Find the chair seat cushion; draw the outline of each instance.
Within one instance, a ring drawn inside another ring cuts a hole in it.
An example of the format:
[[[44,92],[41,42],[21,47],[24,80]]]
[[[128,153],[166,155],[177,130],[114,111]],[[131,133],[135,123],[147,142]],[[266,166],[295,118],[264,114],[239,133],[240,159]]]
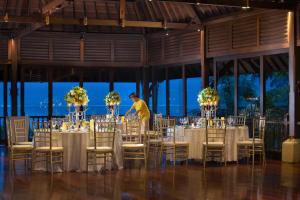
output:
[[[87,151],[91,151],[104,152],[111,152],[114,150],[110,147],[102,146],[104,147],[96,147],[96,150],[95,147],[87,147]]]
[[[203,142],[203,145],[206,146],[207,145],[213,147],[221,147],[225,146],[223,142],[208,142],[208,144],[205,142]]]
[[[125,143],[127,144],[122,144],[122,147],[125,148],[141,148],[146,146],[143,144],[129,143]]]
[[[50,146],[44,146],[42,147],[36,147],[35,150],[38,151],[63,151],[64,148],[62,147],[52,147],[52,149],[50,149]]]
[[[190,144],[188,142],[184,141],[175,141],[175,143],[173,142],[163,142],[163,145],[166,146],[175,146],[173,145],[178,146],[187,146]]]
[[[11,148],[15,150],[29,150],[33,149],[33,145],[19,144],[15,145],[12,145]]]

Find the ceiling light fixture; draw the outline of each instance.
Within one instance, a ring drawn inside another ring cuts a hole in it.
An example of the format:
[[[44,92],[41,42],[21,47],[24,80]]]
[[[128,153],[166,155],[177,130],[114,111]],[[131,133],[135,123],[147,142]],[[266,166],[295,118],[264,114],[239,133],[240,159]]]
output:
[[[4,17],[4,22],[7,23],[8,23],[9,17],[8,18],[8,14],[7,11]]]
[[[87,16],[85,16],[83,22],[84,26],[87,26],[88,24],[88,20]]]
[[[242,9],[246,10],[249,9],[250,9],[250,7],[249,0],[246,0],[246,5],[241,7],[243,8]]]
[[[45,17],[45,24],[48,26],[50,23],[50,16],[47,14]]]

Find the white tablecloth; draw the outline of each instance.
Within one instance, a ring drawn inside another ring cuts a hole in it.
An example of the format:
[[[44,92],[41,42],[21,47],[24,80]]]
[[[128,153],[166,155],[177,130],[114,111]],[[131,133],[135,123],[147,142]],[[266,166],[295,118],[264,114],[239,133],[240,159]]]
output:
[[[86,160],[87,158],[86,149],[88,146],[92,146],[92,141],[90,141],[89,133],[80,131],[76,131],[72,132],[54,132],[53,134],[58,138],[57,142],[54,142],[54,145],[56,145],[64,147],[64,171],[78,171],[76,172],[86,171]],[[122,139],[120,131],[117,131],[115,135],[115,141],[114,146],[115,158],[114,163],[118,169],[122,169],[123,167],[122,153],[121,149],[122,143]],[[34,168],[37,170],[46,170],[44,165],[39,164]],[[59,166],[55,168],[55,171],[62,171]],[[107,168],[111,168],[108,162]],[[88,171],[93,170],[91,166]],[[101,169],[100,165],[97,169]]]
[[[176,129],[176,135],[178,138],[188,142],[189,144],[189,159],[198,159],[202,160],[203,142],[207,141],[206,140],[205,132],[205,128],[185,128],[181,126],[177,126]],[[228,127],[226,130],[226,136],[225,140],[226,146],[227,161],[236,161],[237,159],[237,142],[240,140],[245,140],[249,138],[248,129],[247,125],[244,127]]]

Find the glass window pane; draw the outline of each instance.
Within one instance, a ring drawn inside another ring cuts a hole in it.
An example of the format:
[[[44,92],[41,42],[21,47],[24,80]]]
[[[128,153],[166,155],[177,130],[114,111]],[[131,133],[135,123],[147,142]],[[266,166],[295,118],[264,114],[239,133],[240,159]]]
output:
[[[200,113],[200,109],[199,104],[197,100],[199,92],[202,90],[202,82],[201,84],[202,78],[200,77],[195,77],[193,78],[187,78],[187,114],[190,115],[196,115]]]
[[[129,93],[135,92],[136,88],[136,83],[134,82],[115,82],[114,85],[114,90],[119,93],[121,97],[120,114],[120,115],[124,115],[130,108],[132,105],[132,101],[127,97],[131,94]]]
[[[87,115],[98,115],[107,113],[107,112],[104,100],[109,91],[109,83],[103,82],[86,82],[84,83],[84,87],[87,91],[88,95],[90,102],[89,100],[88,106]]]
[[[183,88],[183,83],[182,79],[174,79],[169,81],[170,87],[170,115],[173,116],[182,116],[183,114],[183,92],[182,94]]]
[[[46,82],[26,82],[24,83],[25,95],[25,100],[24,104],[25,108],[25,114],[28,116],[41,116],[39,115],[47,116],[48,114],[48,83]]]
[[[163,81],[159,81],[158,84],[157,102],[157,112],[161,114],[166,115],[166,82],[164,79]]]
[[[74,87],[79,85],[79,83],[77,82],[54,82],[53,85],[53,116],[60,116],[67,115],[68,113],[68,107],[64,99],[65,95]]]

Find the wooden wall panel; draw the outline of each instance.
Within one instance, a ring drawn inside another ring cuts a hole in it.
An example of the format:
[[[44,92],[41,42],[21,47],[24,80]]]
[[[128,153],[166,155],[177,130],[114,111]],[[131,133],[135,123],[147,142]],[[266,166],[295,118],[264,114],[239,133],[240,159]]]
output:
[[[54,61],[80,61],[80,41],[79,37],[77,38],[55,38],[53,41],[53,55]]]
[[[0,60],[7,60],[8,58],[8,40],[4,39],[2,40],[1,38],[0,43]]]
[[[276,12],[267,13],[261,16],[260,21],[260,45],[265,45],[276,44],[287,43],[288,41],[288,31],[287,20],[287,16],[286,12],[282,12],[274,11]]]
[[[271,51],[284,49],[288,49],[288,33],[287,20],[288,12],[279,10],[267,10],[263,13],[255,13],[251,16],[229,21],[212,24],[207,26],[207,57],[218,57],[259,52],[264,51]]]
[[[112,41],[103,39],[99,40],[87,38],[84,42],[85,49],[84,52],[85,52],[84,59],[86,61],[97,61],[110,62],[111,58],[111,48]]]
[[[49,60],[49,40],[46,38],[26,37],[21,40],[20,51],[20,59],[23,60]]]
[[[167,36],[163,36],[160,34],[155,34],[148,36],[147,40],[148,46],[148,61],[150,65],[161,65],[184,64],[188,64],[198,62],[200,61],[200,32],[194,31],[196,32],[180,33],[176,34],[172,32]]]
[[[118,62],[141,62],[141,53],[143,52],[141,42],[143,41],[137,40],[114,40],[114,53],[115,61]]]

